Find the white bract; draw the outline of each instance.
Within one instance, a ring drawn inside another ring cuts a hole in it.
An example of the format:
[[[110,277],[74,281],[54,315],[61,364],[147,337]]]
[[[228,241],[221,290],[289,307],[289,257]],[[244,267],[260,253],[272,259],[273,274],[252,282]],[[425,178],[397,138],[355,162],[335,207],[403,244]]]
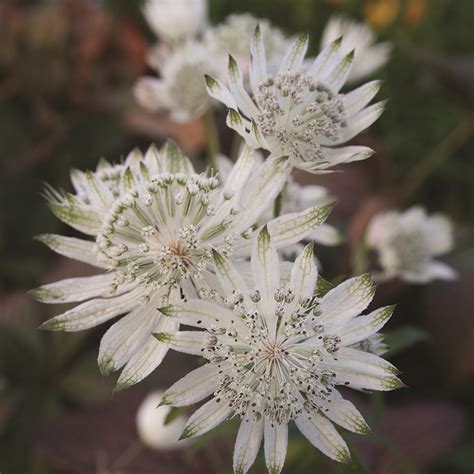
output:
[[[176,416],[169,422],[165,424],[166,419],[170,413],[171,409],[169,406],[158,406],[162,399],[163,392],[159,391],[152,392],[144,399],[139,408],[136,415],[136,424],[138,433],[141,440],[145,445],[154,449],[182,449],[189,446],[191,440],[179,440],[181,434],[186,424],[187,420],[185,416],[181,415]]]
[[[454,242],[452,224],[443,214],[433,214],[429,216],[423,208],[416,206],[401,213],[392,211],[376,215],[369,224],[366,237],[368,247],[376,251],[378,256],[378,262],[382,270],[381,279],[386,279],[398,277],[408,282],[417,283],[426,283],[434,279],[453,280],[456,276],[456,272],[448,265],[433,258],[446,253],[453,248]]]
[[[283,189],[278,197],[276,202],[271,203],[270,208],[263,214],[259,220],[262,225],[275,217],[275,211],[278,215],[283,214],[299,212],[311,207],[318,206],[323,206],[335,200],[328,193],[327,189],[322,186],[316,185],[302,185],[297,182],[289,175]],[[307,236],[307,239],[323,245],[333,246],[342,243],[342,237],[337,229],[326,223],[322,223]],[[229,158],[223,155],[217,155],[214,159],[218,169],[220,179],[224,181],[232,169],[233,163]],[[298,243],[291,247],[287,247],[281,250],[287,255],[292,254],[294,249],[301,250],[301,244]],[[263,162],[263,158],[260,153],[256,153],[255,157],[256,165]]]
[[[200,117],[207,111],[211,103],[211,99],[206,91],[204,74],[220,74],[219,64],[214,60],[210,50],[201,42],[192,40],[185,43],[174,49],[165,52],[161,51],[159,65],[153,56],[151,60],[154,67],[159,66],[160,79],[151,76],[141,77],[134,86],[134,95],[140,105],[150,111],[157,111],[164,110],[169,111],[172,120],[181,123]]]
[[[328,22],[323,32],[321,43],[322,49],[328,46],[333,42],[342,36],[341,52],[348,53],[355,48],[355,55],[351,71],[347,79],[348,83],[358,81],[369,76],[379,69],[389,60],[392,48],[391,44],[387,42],[379,43],[375,44],[375,36],[369,25],[338,16],[332,16]]]
[[[143,13],[149,25],[157,36],[165,41],[172,42],[180,41],[186,39],[191,38],[203,31],[207,23],[207,0],[147,0],[143,8]]]
[[[366,84],[347,94],[340,93],[349,73],[353,57],[352,52],[343,57],[340,53],[341,41],[337,40],[320,53],[314,61],[308,65],[304,63],[308,42],[308,35],[301,35],[288,51],[275,75],[268,69],[261,29],[257,27],[251,43],[250,75],[251,97],[244,88],[242,72],[233,57],[229,56],[229,90],[219,80],[206,75],[206,84],[210,95],[224,103],[229,109],[227,123],[243,137],[250,146],[269,150],[273,156],[287,156],[292,165],[310,172],[320,173],[337,164],[368,158],[373,153],[371,149],[363,146],[338,147],[372,124],[382,113],[384,106],[382,102],[366,107],[379,90],[380,84],[376,81]]]
[[[171,320],[206,330],[202,331],[161,332],[155,336],[175,350],[202,356],[207,359],[207,364],[191,372],[166,391],[162,403],[177,406],[192,404],[212,395],[210,399],[189,418],[181,438],[199,436],[227,419],[236,416],[242,418],[234,453],[234,472],[246,473],[255,460],[263,437],[267,468],[272,473],[281,472],[286,455],[289,423],[293,422],[312,444],[333,459],[346,463],[351,456],[346,444],[335,428],[333,422],[353,432],[366,433],[369,427],[352,403],[343,399],[337,388],[341,385],[357,389],[391,390],[402,386],[395,367],[376,355],[356,347],[376,333],[392,315],[393,307],[385,307],[360,316],[374,297],[374,287],[369,275],[350,279],[332,289],[319,299],[315,294],[318,277],[311,244],[307,246],[293,264],[289,277],[284,275],[268,230],[265,226],[255,239],[251,260],[252,282],[250,287],[231,262],[219,252],[214,251],[214,259],[220,284],[225,295],[224,303],[199,300],[192,300],[159,309]]]
[[[78,230],[96,238],[95,242],[60,236],[47,236],[40,239],[61,254],[106,269],[107,273],[91,277],[69,279],[46,285],[34,290],[35,297],[46,303],[85,302],[44,323],[43,328],[51,330],[77,331],[96,326],[120,315],[127,315],[109,328],[102,340],[99,353],[99,367],[106,374],[124,367],[118,382],[119,389],[138,382],[158,366],[166,353],[168,347],[150,336],[152,332],[177,330],[175,322],[161,316],[156,307],[180,298],[213,295],[216,281],[212,250],[216,249],[245,263],[242,257],[248,256],[251,248],[251,228],[283,187],[290,169],[286,158],[268,160],[255,168],[253,151],[246,146],[224,184],[220,186],[217,177],[197,174],[189,161],[174,144],[168,143],[160,154],[152,147],[143,160],[130,160],[102,176],[102,172],[74,173],[74,184],[79,193],[63,195],[55,191],[49,191],[50,206],[56,216]],[[325,220],[332,206],[328,204],[283,216],[268,223],[280,247],[295,244]]]

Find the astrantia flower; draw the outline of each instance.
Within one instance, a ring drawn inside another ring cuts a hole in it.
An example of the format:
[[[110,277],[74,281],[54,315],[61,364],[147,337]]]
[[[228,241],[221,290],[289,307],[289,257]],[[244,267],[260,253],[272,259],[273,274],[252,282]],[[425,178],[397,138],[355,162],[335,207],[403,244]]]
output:
[[[39,300],[50,303],[85,302],[46,322],[42,327],[52,330],[76,331],[96,326],[117,316],[127,314],[120,321],[111,326],[101,341],[99,364],[102,372],[106,374],[125,366],[117,385],[122,388],[138,382],[158,366],[166,353],[167,346],[150,337],[153,331],[172,331],[176,329],[175,322],[161,317],[156,308],[181,297],[212,295],[216,284],[214,264],[211,258],[213,248],[236,259],[248,255],[251,244],[247,232],[282,188],[289,171],[287,159],[267,160],[255,171],[252,149],[245,147],[223,186],[219,186],[218,178],[195,173],[189,160],[182,155],[175,145],[169,143],[161,153],[151,150],[137,166],[124,168],[118,185],[119,195],[116,199],[110,188],[93,173],[87,173],[81,184],[85,190],[80,196],[55,194],[50,196],[50,206],[58,217],[77,229],[96,238],[96,243],[59,236],[43,238],[45,242],[60,253],[108,269],[107,273],[93,277],[64,280],[41,287],[33,292]],[[303,238],[325,219],[332,206],[326,205],[283,216],[269,223],[280,246],[290,245]]]
[[[140,78],[135,85],[134,90],[135,97],[141,106],[151,111],[165,110],[170,112],[171,118],[177,122],[186,122],[205,114],[211,103],[211,99],[206,91],[204,74],[221,74],[219,63],[214,60],[211,52],[202,42],[194,41],[189,41],[174,49],[161,54],[159,71],[160,79],[149,76]],[[152,60],[154,66],[157,66],[156,61]]]
[[[222,61],[225,63],[229,54],[234,57],[241,68],[248,73],[249,54],[249,43],[248,39],[252,37],[256,27],[259,23],[268,62],[270,67],[280,62],[284,55],[290,44],[289,39],[277,28],[272,26],[268,20],[257,18],[250,14],[247,13],[243,14],[233,14],[228,16],[224,22],[210,29],[206,33],[205,40],[216,55],[222,57]]]
[[[440,214],[434,214],[429,217],[423,208],[416,206],[401,213],[392,211],[376,215],[369,224],[366,238],[368,247],[376,251],[378,255],[378,262],[382,270],[380,278],[385,279],[399,277],[407,282],[418,283],[426,283],[435,279],[451,280],[456,277],[456,272],[445,263],[433,259],[451,250],[454,243],[452,225],[446,217]]]
[[[393,307],[386,307],[361,316],[373,298],[374,288],[370,277],[366,275],[348,280],[331,290],[321,298],[316,297],[317,270],[313,257],[312,246],[308,245],[294,263],[289,280],[281,276],[277,253],[267,229],[263,228],[255,241],[251,260],[253,283],[250,288],[230,261],[217,252],[213,252],[217,273],[225,297],[224,304],[196,299],[162,308],[161,312],[171,319],[205,330],[155,334],[157,338],[177,350],[206,357],[207,364],[193,371],[166,391],[162,403],[181,406],[197,402],[212,394],[212,398],[191,416],[181,438],[200,435],[235,415],[242,419],[234,452],[234,472],[246,473],[255,460],[263,436],[267,468],[272,473],[280,473],[286,456],[288,425],[292,421],[316,448],[337,461],[347,462],[350,456],[348,447],[331,422],[361,434],[368,431],[368,426],[353,404],[343,399],[337,388],[340,384],[357,389],[390,390],[402,386],[395,367],[381,358],[354,347],[378,331],[392,314]]]
[[[375,44],[375,35],[368,25],[338,16],[333,16],[328,22],[324,30],[321,41],[321,47],[324,48],[342,36],[342,42],[341,49],[343,53],[348,53],[355,48],[355,55],[351,71],[347,80],[349,82],[358,81],[370,75],[382,67],[388,60],[390,56],[392,48],[391,44],[386,42]]]
[[[157,36],[166,41],[172,42],[194,37],[203,30],[207,22],[207,0],[147,0],[143,7],[143,11],[145,18],[150,26]]]
[[[299,36],[283,60],[276,74],[268,70],[262,35],[258,26],[251,43],[250,81],[252,97],[246,92],[243,83],[243,76],[234,58],[229,56],[229,89],[216,79],[206,76],[206,82],[209,94],[222,102],[229,108],[228,125],[242,135],[250,146],[263,148],[270,151],[273,156],[288,156],[294,166],[312,172],[323,172],[336,164],[368,158],[373,151],[363,146],[336,147],[346,142],[373,123],[383,111],[383,102],[366,107],[380,88],[379,82],[371,82],[347,94],[339,92],[347,79],[353,57],[352,52],[343,57],[339,54],[341,41],[337,40],[319,54],[311,64],[305,64],[304,59],[308,44],[308,35]]]

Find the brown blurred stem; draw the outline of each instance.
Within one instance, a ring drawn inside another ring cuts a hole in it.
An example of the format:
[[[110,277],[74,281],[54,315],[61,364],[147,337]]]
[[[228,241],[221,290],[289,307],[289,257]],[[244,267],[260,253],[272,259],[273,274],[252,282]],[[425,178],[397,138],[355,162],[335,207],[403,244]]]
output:
[[[402,188],[398,197],[398,202],[402,205],[406,204],[410,199],[435,171],[440,166],[452,156],[454,152],[458,149],[472,136],[474,129],[474,124],[472,118],[465,117],[458,125],[427,157],[427,158],[414,167],[405,180],[406,186]]]

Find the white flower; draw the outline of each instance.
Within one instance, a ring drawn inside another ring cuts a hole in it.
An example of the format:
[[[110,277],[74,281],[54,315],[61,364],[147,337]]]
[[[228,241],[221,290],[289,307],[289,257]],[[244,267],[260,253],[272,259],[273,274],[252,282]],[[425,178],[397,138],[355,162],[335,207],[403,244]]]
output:
[[[143,8],[143,13],[148,23],[157,36],[168,42],[173,42],[182,40],[193,37],[203,31],[207,23],[207,0],[147,0]]]
[[[138,433],[140,438],[145,445],[154,449],[182,449],[189,446],[189,440],[178,440],[187,421],[185,416],[179,415],[166,424],[165,421],[171,410],[170,406],[158,406],[162,399],[163,391],[156,391],[151,393],[144,399],[139,408],[136,415],[136,424]]]
[[[339,53],[341,42],[337,40],[319,54],[309,66],[303,63],[308,44],[308,35],[299,36],[284,58],[276,74],[269,74],[261,31],[257,26],[251,45],[250,82],[253,98],[244,89],[242,74],[234,58],[229,56],[229,89],[216,79],[206,75],[206,83],[210,95],[224,103],[229,109],[227,124],[241,135],[251,147],[268,149],[273,156],[288,156],[294,166],[312,172],[323,172],[336,164],[368,158],[372,153],[372,149],[360,146],[335,147],[346,142],[373,123],[382,113],[384,106],[381,102],[366,107],[378,91],[380,84],[376,81],[366,84],[347,94],[339,93],[349,73],[353,55],[349,54],[343,57]]]
[[[250,288],[230,261],[219,253],[214,251],[217,275],[225,295],[225,305],[203,300],[194,300],[160,309],[169,318],[206,331],[184,331],[173,334],[161,333],[155,336],[176,350],[203,356],[208,360],[207,364],[191,372],[166,391],[162,403],[177,406],[192,404],[212,395],[210,399],[189,418],[181,438],[199,436],[234,415],[242,418],[234,453],[234,472],[246,473],[254,461],[263,437],[267,468],[272,473],[279,473],[283,467],[287,448],[288,424],[293,421],[307,439],[325,454],[338,461],[347,462],[350,457],[348,447],[331,422],[358,433],[367,433],[368,426],[353,404],[343,399],[337,388],[341,385],[357,389],[391,390],[402,386],[395,367],[380,357],[353,347],[377,332],[391,316],[394,307],[385,307],[360,316],[374,297],[374,287],[369,275],[350,279],[334,288],[319,299],[315,294],[318,275],[310,243],[292,266],[289,279],[282,275],[276,249],[265,226],[255,240],[251,261],[253,282]]]
[[[139,104],[150,111],[165,110],[169,111],[173,120],[180,123],[189,121],[203,115],[210,108],[211,100],[206,91],[204,74],[220,74],[220,70],[210,51],[203,43],[196,41],[189,41],[176,48],[165,52],[161,51],[159,73],[161,77],[159,79],[149,76],[140,78],[134,86],[134,95]],[[152,57],[153,66],[158,66],[156,58]]]
[[[342,36],[341,52],[348,53],[355,48],[355,55],[351,71],[346,81],[350,82],[358,81],[370,75],[382,67],[389,59],[393,45],[387,42],[375,44],[375,37],[373,32],[368,25],[338,16],[333,16],[327,23],[322,35],[321,44],[322,49]]]
[[[216,55],[221,56],[224,65],[229,54],[234,57],[241,68],[247,73],[249,60],[249,39],[253,34],[258,23],[259,24],[268,61],[270,65],[276,65],[282,59],[290,44],[290,40],[277,28],[273,27],[268,20],[257,18],[250,14],[246,13],[242,14],[233,14],[228,16],[224,22],[208,30],[206,33],[205,39]]]
[[[435,279],[453,280],[457,273],[449,266],[432,258],[448,252],[453,248],[453,230],[450,221],[444,216],[440,214],[434,214],[429,217],[423,208],[416,206],[401,213],[392,211],[376,215],[369,224],[366,237],[368,247],[377,251],[378,255],[378,261],[382,269],[381,277],[385,279],[397,277],[412,283],[426,283]]]
[[[195,174],[190,162],[173,143],[168,143],[160,154],[153,147],[143,159],[121,168],[119,181],[108,179],[106,183],[95,173],[86,173],[80,183],[81,194],[64,196],[54,191],[49,194],[50,206],[56,216],[78,230],[96,238],[96,242],[61,236],[47,236],[40,239],[60,254],[106,269],[107,273],[91,277],[69,279],[46,285],[34,290],[35,298],[47,303],[85,302],[43,323],[43,329],[77,331],[96,326],[120,315],[126,315],[108,329],[101,342],[98,361],[102,373],[107,374],[124,367],[118,382],[118,389],[126,388],[145,377],[160,364],[168,348],[150,336],[153,331],[174,331],[177,327],[175,322],[161,316],[156,307],[180,298],[214,295],[216,282],[212,251],[216,249],[237,259],[248,256],[251,248],[250,229],[284,185],[290,169],[285,158],[267,160],[255,170],[253,151],[245,147],[223,186],[219,186],[218,178]],[[303,238],[326,218],[333,205],[329,204],[282,216],[268,223],[280,247],[292,244]],[[119,197],[115,196],[111,188],[119,190]]]

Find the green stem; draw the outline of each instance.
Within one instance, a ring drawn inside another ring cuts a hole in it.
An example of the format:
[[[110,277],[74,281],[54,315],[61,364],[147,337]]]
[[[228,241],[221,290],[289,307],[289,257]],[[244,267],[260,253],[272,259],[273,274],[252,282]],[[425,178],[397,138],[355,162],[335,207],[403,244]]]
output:
[[[438,145],[427,158],[419,163],[409,174],[405,180],[406,186],[402,188],[398,198],[398,202],[403,205],[409,200],[437,169],[440,166],[452,156],[454,152],[458,149],[472,136],[474,128],[472,121],[467,118],[460,122],[456,128],[441,142]]]
[[[215,168],[215,156],[220,152],[220,148],[218,130],[213,111],[210,108],[206,113],[203,118],[206,132],[207,144],[208,156],[209,164]]]
[[[234,133],[234,135],[232,141],[231,148],[230,157],[233,162],[237,162],[238,156],[242,142],[242,138],[238,133]]]

